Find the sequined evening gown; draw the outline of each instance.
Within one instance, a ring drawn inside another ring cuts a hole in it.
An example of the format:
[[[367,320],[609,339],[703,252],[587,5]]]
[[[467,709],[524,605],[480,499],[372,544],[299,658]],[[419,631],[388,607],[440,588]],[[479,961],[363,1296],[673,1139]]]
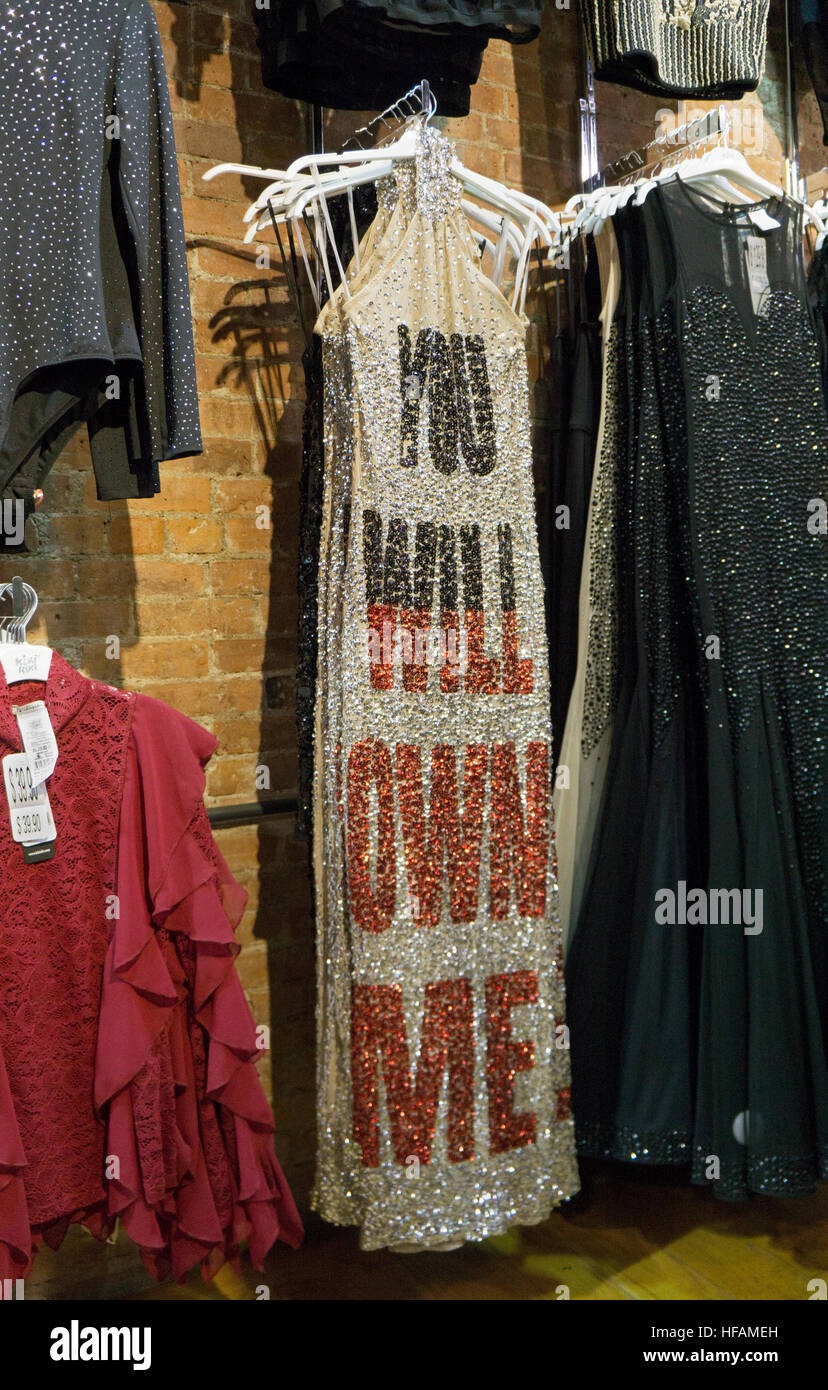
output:
[[[553,398],[550,403],[552,418],[545,534],[542,541],[547,597],[547,635],[555,656],[550,672],[554,764],[558,764],[568,708],[577,666],[579,590],[601,404],[602,355],[600,321],[602,302],[598,256],[591,236],[583,268],[573,257],[570,279],[574,280],[568,325],[553,342]]]
[[[326,572],[317,705],[317,873],[319,1153],[314,1205],[328,1221],[361,1226],[364,1248],[444,1246],[545,1219],[557,1202],[577,1190],[550,821],[549,697],[542,589],[535,529],[524,325],[480,270],[443,137],[428,133],[364,277],[323,316],[328,470],[321,564]]]
[[[559,914],[565,949],[578,912],[605,772],[614,710],[614,678],[617,638],[617,586],[614,566],[618,472],[625,410],[624,367],[625,321],[616,313],[621,286],[618,244],[612,222],[607,223],[594,244],[600,268],[603,298],[601,313],[602,361],[601,403],[586,525],[579,592],[576,666],[561,743],[553,802],[559,886]]]
[[[780,200],[748,213],[717,204],[677,181],[655,191],[632,216],[643,270],[638,283],[642,418],[623,458],[627,503],[620,508],[619,621],[618,699],[608,774],[585,895],[566,965],[573,1050],[573,1094],[581,1153],[632,1161],[692,1164],[692,1179],[726,1198],[808,1192],[828,1171],[828,1020],[826,759],[828,747],[828,553],[810,521],[828,483],[828,434],[817,343],[803,276],[801,218],[794,205]]]

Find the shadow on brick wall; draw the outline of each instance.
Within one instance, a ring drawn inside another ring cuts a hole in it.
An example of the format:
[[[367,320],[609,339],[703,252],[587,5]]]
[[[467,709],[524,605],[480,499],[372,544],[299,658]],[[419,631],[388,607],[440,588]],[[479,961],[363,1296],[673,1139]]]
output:
[[[297,646],[297,586],[304,381],[302,358],[305,341],[273,234],[266,230],[254,246],[240,247],[243,207],[263,190],[261,181],[235,175],[208,185],[218,204],[214,231],[207,208],[187,241],[199,260],[221,256],[220,275],[205,281],[196,312],[198,341],[212,363],[199,388],[250,404],[256,477],[270,480],[261,498],[271,506],[271,525],[252,538],[263,543],[254,553],[268,564],[266,634],[259,714],[258,785],[240,786],[225,800],[248,801],[293,795],[297,785],[295,717]],[[307,1206],[315,1145],[314,1010],[315,972],[308,847],[294,838],[291,818],[275,817],[256,830],[258,873],[246,879],[254,909],[252,936],[262,949],[245,950],[238,964],[257,1020],[269,1023],[271,1087],[277,1126],[276,1149],[300,1206]],[[194,156],[193,190],[203,208],[202,167],[221,161],[281,168],[309,146],[309,116],[298,103],[277,97],[262,87],[254,26],[230,4],[209,10],[179,5],[170,33],[174,54],[171,75],[183,104],[180,152]],[[201,119],[215,122],[208,131],[186,114],[195,107]],[[238,279],[228,279],[237,264]]]

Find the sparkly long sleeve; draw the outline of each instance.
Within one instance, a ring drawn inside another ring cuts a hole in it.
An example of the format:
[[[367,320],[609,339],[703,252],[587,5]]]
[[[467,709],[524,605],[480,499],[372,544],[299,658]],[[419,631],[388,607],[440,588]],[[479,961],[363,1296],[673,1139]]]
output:
[[[153,461],[201,452],[201,445],[186,248],[172,120],[163,55],[157,25],[148,0],[133,0],[127,11],[119,37],[115,74],[115,111],[119,124],[120,153],[119,184],[135,251],[134,294],[137,303]]]

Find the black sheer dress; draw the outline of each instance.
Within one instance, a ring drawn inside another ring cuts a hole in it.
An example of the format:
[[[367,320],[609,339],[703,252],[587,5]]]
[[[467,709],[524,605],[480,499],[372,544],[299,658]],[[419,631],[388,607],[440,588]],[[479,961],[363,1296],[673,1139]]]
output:
[[[692,1162],[693,1179],[726,1198],[808,1192],[828,1171],[828,933],[826,785],[828,778],[828,549],[809,521],[828,484],[828,434],[817,341],[804,279],[801,218],[794,204],[781,200],[746,211],[730,209],[677,182],[652,192],[641,209],[629,208],[625,271],[638,258],[622,311],[636,322],[640,418],[628,438],[619,511],[619,675],[611,761],[586,894],[567,964],[575,1113],[581,1153],[644,1162]]]

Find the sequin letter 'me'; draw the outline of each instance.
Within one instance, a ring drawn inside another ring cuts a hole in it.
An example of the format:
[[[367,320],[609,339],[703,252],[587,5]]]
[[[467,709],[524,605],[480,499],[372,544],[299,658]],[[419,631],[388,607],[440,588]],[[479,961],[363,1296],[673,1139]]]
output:
[[[516,1006],[538,1003],[538,977],[535,971],[521,971],[488,978],[486,985],[487,1062],[486,1072],[489,1103],[489,1141],[491,1154],[501,1153],[535,1142],[537,1117],[531,1112],[514,1112],[514,1081],[516,1073],[532,1069],[535,1059],[534,1044],[531,1040],[515,1041],[512,1035],[510,1010]]]
[[[473,998],[471,981],[463,978],[426,984],[417,1078],[412,1083],[402,992],[400,985],[355,985],[352,994],[351,1041],[354,1139],[361,1147],[364,1166],[379,1167],[379,1070],[382,1065],[393,1152],[399,1165],[415,1155],[423,1165],[430,1162],[437,1112],[444,1075],[448,1070],[447,1156],[452,1163],[473,1158],[474,1111],[473,1092],[474,1048]]]

